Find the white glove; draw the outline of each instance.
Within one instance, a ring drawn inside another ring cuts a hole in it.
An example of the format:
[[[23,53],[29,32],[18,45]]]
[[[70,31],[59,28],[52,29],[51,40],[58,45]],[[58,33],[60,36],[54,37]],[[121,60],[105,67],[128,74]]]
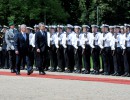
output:
[[[2,51],[2,47],[0,47],[0,51]]]
[[[11,46],[11,50],[14,50],[15,49],[14,46]]]

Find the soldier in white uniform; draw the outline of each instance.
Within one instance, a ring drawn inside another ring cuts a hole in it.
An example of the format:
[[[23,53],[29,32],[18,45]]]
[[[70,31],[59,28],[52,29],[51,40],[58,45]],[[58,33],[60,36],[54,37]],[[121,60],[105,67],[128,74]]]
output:
[[[119,75],[123,74],[123,64],[124,66],[123,62],[123,58],[122,53],[123,51],[120,45],[120,41],[121,35],[120,30],[120,26],[116,26],[118,25],[112,27],[114,27],[114,32],[112,37],[113,37],[111,40],[111,47],[113,58],[114,70],[114,74],[113,72],[112,76],[121,76]]]
[[[8,31],[9,27],[8,27],[5,25],[4,25],[2,30],[0,31],[2,32],[0,38],[0,43],[1,41],[0,45],[1,43],[0,49],[1,47],[0,52],[0,61],[1,65],[0,63],[1,66],[0,67],[5,69],[9,69],[9,56],[8,52],[6,48],[7,48],[7,45],[5,39],[5,33]]]
[[[65,71],[66,73],[70,73],[73,72],[75,63],[74,62],[74,50],[77,49],[75,45],[76,33],[72,31],[73,27],[73,26],[69,24],[66,26],[67,30],[66,28],[67,36],[67,51],[66,49],[67,54],[66,65],[67,69]]]
[[[79,26],[74,26],[74,30],[76,34],[77,39],[76,40],[75,45],[77,45],[77,49],[78,48],[75,53],[75,70],[76,68],[75,73],[81,73],[82,69],[82,46],[81,48],[82,44],[81,35],[80,36],[81,27]]]
[[[64,26],[62,25],[58,25],[57,28],[57,32],[59,40],[59,46],[57,54],[58,62],[58,68],[59,66],[58,72],[62,72],[65,71],[65,52],[64,52],[67,47],[66,44],[66,32],[63,30]]]
[[[30,45],[32,46],[34,52],[34,56],[35,66],[36,67],[35,70],[38,71],[37,62],[36,55],[35,42],[35,33],[38,32],[39,28],[38,25],[34,25],[34,35],[33,33],[32,37],[30,41]]]
[[[47,49],[49,50],[46,50],[46,60],[45,71],[47,71],[50,65],[50,55],[49,51],[50,47],[50,33],[48,28],[49,28],[46,24],[45,29],[45,30],[47,34],[47,44],[48,48]]]
[[[51,69],[50,67],[49,71],[53,72],[57,71],[57,51],[59,47],[58,42],[58,36],[56,32],[56,27],[57,26],[53,25],[51,27],[51,34],[50,32],[51,36],[51,40],[50,45],[51,43],[50,48],[50,55],[51,65]]]
[[[130,25],[126,24],[124,26],[124,34],[123,34],[120,44],[121,42],[121,46],[123,49],[124,63],[124,73],[125,71],[124,75],[121,75],[125,77],[130,77],[130,35],[129,31],[130,31],[129,29]],[[123,29],[122,30],[123,32]]]
[[[95,25],[91,25],[92,29],[92,33],[94,36],[94,38],[93,42],[94,48],[91,49],[93,49],[92,53],[93,65],[93,69],[94,69],[91,73],[91,74],[95,74],[95,75],[99,74],[100,66],[100,57],[99,59],[100,53],[100,47],[98,45],[98,41],[101,34],[102,33],[98,32],[98,30],[99,26]]]
[[[29,62],[29,66],[33,67],[34,63],[34,49],[32,45],[31,44],[32,38],[33,40],[34,33],[32,33],[33,28],[29,27],[27,27],[27,32],[29,35],[29,49],[30,51],[28,55],[29,58],[26,60]]]
[[[109,26],[109,33],[113,34],[112,35],[110,43],[111,50],[111,54],[110,67],[110,74],[112,74],[113,76],[115,66],[117,62],[116,59],[114,64],[114,60],[115,56],[113,53],[114,53],[115,44],[113,44],[113,47],[112,44],[113,43],[115,43],[114,30],[114,26]]]
[[[85,70],[83,70],[82,74],[89,74],[90,73],[90,56],[91,56],[91,46],[92,46],[92,48],[95,48],[93,47],[93,43],[92,43],[93,41],[90,40],[95,38],[92,38],[93,37],[92,34],[89,32],[90,27],[88,25],[82,25],[84,36],[86,38],[84,39],[85,40],[84,43],[85,43],[84,45],[85,45],[85,49],[83,50],[83,62],[84,62],[84,68]],[[90,46],[90,45],[92,45]]]
[[[104,66],[103,71],[104,71],[103,75],[110,75],[111,74],[110,70],[111,62],[111,48],[110,44],[112,36],[112,35],[109,31],[108,33],[108,28],[109,26],[105,24],[104,23],[101,27],[102,31],[102,36],[100,38],[99,45],[101,49],[102,53],[102,56],[103,60],[102,58],[103,62],[103,68]]]

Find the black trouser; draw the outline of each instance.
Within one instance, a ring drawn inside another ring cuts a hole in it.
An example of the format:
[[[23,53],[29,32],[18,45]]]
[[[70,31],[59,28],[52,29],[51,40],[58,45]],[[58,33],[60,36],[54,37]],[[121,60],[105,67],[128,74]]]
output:
[[[0,58],[2,60],[1,65],[1,66],[5,68],[9,68],[9,54],[7,50],[3,49],[2,52],[1,56],[2,55]]]
[[[113,55],[113,59],[114,71],[115,73],[119,73],[119,67],[117,61],[117,48],[114,49],[116,50],[112,50]]]
[[[51,67],[52,68],[55,70],[57,69],[57,49],[55,45],[51,45],[50,50],[50,55]]]
[[[50,65],[50,51],[48,49],[46,52],[46,57],[45,55],[46,59],[46,65],[45,66],[47,70]]]
[[[65,69],[65,59],[64,48],[61,44],[58,49],[57,55],[58,61],[58,67],[63,70]]]
[[[67,69],[69,69],[71,71],[75,70],[74,69],[74,64],[75,66],[74,59],[74,47],[71,45],[67,45],[67,51],[66,49],[67,55],[67,59],[66,63]]]
[[[99,71],[100,69],[100,57],[99,59],[100,53],[100,47],[96,45],[94,49],[93,50],[92,56],[93,62],[93,68],[95,71]]]
[[[124,57],[124,72],[130,73],[130,47],[127,47],[126,50]]]
[[[103,50],[102,54],[104,67],[104,72],[108,73],[108,74],[112,73],[109,71],[111,71],[111,67],[110,69],[111,65],[111,57],[112,59],[111,54],[111,48],[109,47],[105,47]]]
[[[115,52],[113,56],[114,70],[114,72],[116,72],[120,74],[123,74],[123,65],[124,67],[123,60],[123,54],[122,56],[123,51],[120,47],[116,47],[118,48],[115,48]]]
[[[89,45],[86,45],[83,57],[84,67],[86,70],[90,72],[90,59],[91,53],[91,49]]]
[[[46,56],[45,58],[46,53],[45,55],[46,51],[42,52],[42,50],[40,53],[36,52],[36,65],[39,70],[39,72],[40,72],[44,71],[46,63]]]
[[[82,68],[82,47],[80,46],[79,45],[76,53],[75,56],[75,66],[77,70],[81,70]]]
[[[14,50],[10,50],[8,51],[9,55],[9,63],[10,69],[15,69],[16,61],[15,51]]]
[[[29,66],[32,66],[33,68],[34,62],[34,50],[32,46],[30,46],[29,51],[30,51],[28,55],[29,57],[30,58],[26,60],[29,61]]]
[[[20,72],[20,66],[22,62],[23,59],[26,59],[26,56],[29,60],[28,52],[27,54],[26,51],[24,52],[19,52],[19,54],[16,54],[16,71]],[[32,66],[29,66],[29,61],[27,61],[27,70],[33,69],[32,68]]]

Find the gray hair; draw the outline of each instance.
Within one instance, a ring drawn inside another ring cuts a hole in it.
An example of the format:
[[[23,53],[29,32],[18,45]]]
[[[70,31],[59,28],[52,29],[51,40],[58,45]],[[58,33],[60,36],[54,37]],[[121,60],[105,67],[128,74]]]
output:
[[[41,27],[41,26],[45,26],[46,25],[42,22],[40,22],[38,26]]]
[[[19,27],[22,28],[26,28],[26,26],[27,25],[23,24]]]

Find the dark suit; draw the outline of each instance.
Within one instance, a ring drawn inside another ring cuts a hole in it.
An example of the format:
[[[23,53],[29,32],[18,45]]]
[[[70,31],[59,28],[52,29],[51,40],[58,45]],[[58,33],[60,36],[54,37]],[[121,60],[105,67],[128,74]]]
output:
[[[15,51],[18,51],[19,53],[20,54],[16,54],[16,69],[19,73],[20,71],[20,67],[22,59],[26,58],[27,56],[28,58],[29,46],[29,36],[30,35],[26,34],[26,40],[24,37],[22,33],[19,33],[15,35]],[[29,70],[29,68],[28,63],[30,62],[27,62],[27,66]]]
[[[37,51],[36,56],[36,60],[37,58],[36,63],[37,61],[36,65],[37,64],[36,66],[39,68],[39,72],[40,72],[44,71],[44,69],[46,65],[46,58],[45,58],[47,47],[47,34],[44,30],[44,32],[38,31],[35,35],[35,44],[36,50],[39,49],[40,49],[40,50],[39,54]]]

